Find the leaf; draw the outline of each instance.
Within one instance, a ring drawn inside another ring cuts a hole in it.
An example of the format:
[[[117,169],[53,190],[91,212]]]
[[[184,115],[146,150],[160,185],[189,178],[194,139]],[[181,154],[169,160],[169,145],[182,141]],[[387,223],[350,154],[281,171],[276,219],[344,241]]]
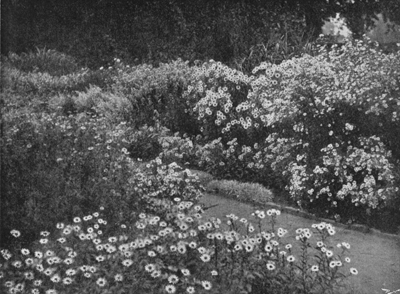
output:
[[[253,272],[253,276],[254,275],[261,279],[264,279],[264,277],[261,273],[257,272]]]

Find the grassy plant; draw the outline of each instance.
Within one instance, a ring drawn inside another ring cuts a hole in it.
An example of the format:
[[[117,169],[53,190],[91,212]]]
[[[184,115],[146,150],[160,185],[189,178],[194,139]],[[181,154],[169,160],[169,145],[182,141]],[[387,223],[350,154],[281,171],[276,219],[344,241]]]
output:
[[[91,75],[88,75],[89,71],[84,69],[62,76],[54,76],[46,72],[24,72],[18,69],[6,65],[2,71],[2,76],[3,88],[12,90],[12,91],[26,95],[33,94],[40,95],[45,102],[48,95],[60,93],[72,93],[75,91],[82,91],[89,86]]]
[[[62,114],[67,114],[88,113],[97,114],[106,117],[110,121],[116,123],[123,121],[128,121],[132,112],[132,106],[128,99],[123,96],[119,96],[110,92],[104,91],[99,87],[91,84],[85,91],[78,91],[74,94],[59,94],[52,97],[48,100],[49,108],[54,111],[59,111],[60,107]]]
[[[213,191],[219,194],[242,201],[246,202],[250,201],[265,202],[272,202],[274,198],[272,192],[268,190],[260,184],[254,183],[242,183],[232,180],[213,180],[207,184],[206,189],[209,191]]]
[[[61,76],[70,74],[75,72],[79,70],[79,66],[77,62],[74,58],[63,53],[55,50],[43,48],[36,48],[36,52],[23,53],[19,55],[12,53],[9,54],[5,61],[5,63],[10,65],[24,72],[45,72],[53,76]]]

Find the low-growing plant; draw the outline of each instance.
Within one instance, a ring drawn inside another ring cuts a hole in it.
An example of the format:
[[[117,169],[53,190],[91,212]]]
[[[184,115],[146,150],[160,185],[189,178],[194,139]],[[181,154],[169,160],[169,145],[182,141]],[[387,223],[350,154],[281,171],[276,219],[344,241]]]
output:
[[[236,199],[240,201],[249,202],[255,202],[259,203],[272,202],[274,197],[272,192],[261,185],[257,183],[252,183],[238,182],[234,180],[213,180],[207,184],[206,188],[208,191],[212,191],[222,195],[228,197]]]
[[[12,67],[6,65],[2,71],[2,86],[6,89],[22,94],[36,94],[41,96],[43,101],[47,101],[46,99],[48,95],[60,93],[72,93],[75,91],[83,91],[88,87],[92,77],[89,70],[87,69],[80,70],[72,73],[60,76],[54,76],[46,72],[42,72],[38,71],[34,72],[24,72],[16,68]]]
[[[351,260],[347,255],[350,245],[345,242],[337,243],[338,253],[328,240],[336,231],[330,224],[322,223],[313,225],[311,230],[307,228],[298,228],[294,239],[289,237],[286,229],[274,227],[275,218],[281,214],[278,210],[254,211],[254,223],[230,214],[225,222],[215,218],[203,221],[201,207],[176,195],[172,200],[164,199],[164,203],[169,205],[169,211],[164,215],[140,213],[135,222],[121,224],[118,230],[106,230],[108,222],[102,215],[106,208],[101,207],[99,212],[88,214],[82,218],[74,216],[72,223],[58,222],[56,232],[42,231],[40,239],[33,247],[15,247],[11,251],[3,247],[0,271],[1,290],[5,293],[27,292],[32,293],[71,293],[124,292],[157,293],[208,293],[268,293],[343,293],[342,285],[345,278],[358,273],[355,268],[346,269]],[[10,232],[16,238],[20,237],[20,232],[14,229]],[[266,227],[265,220],[269,216],[271,226]],[[238,231],[240,227],[244,228],[243,235]]]
[[[256,143],[252,146],[243,145],[239,144],[238,139],[234,138],[225,144],[222,141],[222,137],[200,146],[196,154],[196,158],[198,158],[198,166],[203,169],[209,172],[220,179],[230,179],[242,181],[248,181],[257,182],[272,188],[281,188],[285,186],[282,178],[279,174],[274,172],[274,168],[264,162],[265,158],[269,158],[272,154],[261,144]]]
[[[5,61],[6,64],[9,64],[13,67],[24,72],[38,72],[47,73],[52,76],[62,76],[74,73],[80,69],[77,61],[73,57],[57,51],[52,49],[41,48],[36,48],[36,51],[27,53],[23,53],[19,55],[14,53],[9,53]]]
[[[12,53],[2,61],[1,79],[2,83],[2,88],[25,95],[35,94],[39,95],[42,102],[47,103],[49,94],[55,95],[61,93],[65,93],[74,94],[75,91],[84,91],[92,85],[99,87],[104,90],[110,90],[112,83],[112,76],[117,71],[109,70],[90,70],[87,68],[80,68],[72,57],[53,50],[39,50],[35,53],[23,53],[19,55]]]
[[[201,186],[196,175],[191,173],[189,169],[184,169],[174,162],[167,165],[163,163],[160,158],[156,158],[145,165],[145,166],[140,173],[135,173],[129,180],[129,182],[140,195],[138,202],[138,208],[147,213],[156,213],[160,215],[167,213],[171,205],[167,202],[176,198],[176,195],[180,195],[181,200],[190,201],[197,204],[198,200],[200,199],[203,188]]]
[[[99,86],[90,85],[89,88],[84,91],[78,91],[74,94],[58,94],[49,99],[49,105],[52,110],[57,111],[61,108],[61,111],[64,115],[80,113],[88,113],[97,114],[106,117],[110,121],[115,123],[123,121],[129,122],[132,112],[132,106],[130,102],[126,97],[117,95],[103,90]]]

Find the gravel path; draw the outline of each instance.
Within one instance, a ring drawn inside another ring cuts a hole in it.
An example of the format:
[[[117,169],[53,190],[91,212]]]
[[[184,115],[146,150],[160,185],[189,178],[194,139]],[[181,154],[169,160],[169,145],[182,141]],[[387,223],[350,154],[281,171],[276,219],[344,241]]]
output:
[[[400,236],[396,237],[388,237],[380,235],[376,233],[367,233],[336,227],[336,233],[331,240],[333,245],[344,241],[350,243],[351,247],[349,256],[351,259],[351,266],[357,268],[359,273],[357,276],[352,276],[349,281],[354,288],[358,290],[354,293],[377,294],[386,293],[381,289],[388,289],[392,291],[399,289],[400,294]],[[205,193],[201,201],[207,206],[218,204],[219,205],[206,210],[206,216],[215,216],[223,220],[227,214],[233,213],[240,217],[251,219],[250,215],[254,210],[252,205],[243,203],[214,194]],[[277,227],[283,227],[293,234],[295,230],[300,227],[309,227],[317,221],[301,217],[286,213],[282,213],[277,219]]]

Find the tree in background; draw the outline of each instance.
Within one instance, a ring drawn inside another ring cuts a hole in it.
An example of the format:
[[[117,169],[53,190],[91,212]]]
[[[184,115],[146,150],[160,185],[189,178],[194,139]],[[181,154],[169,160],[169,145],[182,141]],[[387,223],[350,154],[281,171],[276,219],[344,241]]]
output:
[[[199,0],[195,1],[177,0],[41,0],[2,0],[1,5],[1,53],[5,55],[9,52],[22,52],[45,46],[75,56],[87,65],[97,65],[96,60],[101,63],[111,60],[116,56],[141,62],[146,62],[153,59],[165,61],[179,57],[190,60],[212,58],[226,62],[250,53],[250,47],[266,41],[267,35],[274,32],[283,33],[276,26],[288,25],[287,18],[297,19],[298,23],[291,21],[290,25],[302,26],[314,40],[321,32],[324,21],[338,13],[346,19],[347,25],[355,38],[360,37],[368,28],[373,26],[377,13],[382,13],[384,20],[389,19],[395,24],[400,24],[400,1],[396,0],[231,0]]]

